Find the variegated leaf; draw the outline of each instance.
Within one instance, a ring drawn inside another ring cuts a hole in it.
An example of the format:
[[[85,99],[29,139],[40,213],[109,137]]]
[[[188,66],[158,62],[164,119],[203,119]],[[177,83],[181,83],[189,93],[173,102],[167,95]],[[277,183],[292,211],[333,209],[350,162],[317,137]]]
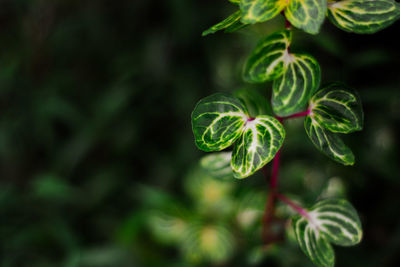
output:
[[[360,221],[357,212],[349,202],[343,199],[328,199],[319,202],[307,211],[307,216],[296,216],[293,220],[293,227],[299,244],[304,253],[317,265],[323,267],[334,266],[334,252],[330,243],[343,246],[349,246],[357,244],[361,241],[362,235],[362,230]]]
[[[317,61],[312,56],[304,54],[289,54],[289,62],[285,73],[273,83],[272,106],[275,113],[279,116],[287,116],[304,110],[306,107],[310,98],[319,86],[321,74],[320,67]]]
[[[312,262],[318,266],[323,267],[333,267],[335,260],[334,250],[326,238],[321,234],[303,217],[294,217],[292,224],[293,225],[297,240],[302,251],[309,257]]]
[[[309,137],[313,143],[318,149],[329,157],[336,161],[345,165],[353,165],[355,160],[352,152],[343,142],[340,137],[335,134],[330,132],[320,125],[321,124],[312,117],[308,116],[305,119],[305,129]]]
[[[361,34],[372,34],[387,27],[400,18],[400,5],[392,0],[345,0],[328,4],[328,17],[332,23],[341,29],[349,32],[353,32]]]
[[[156,210],[158,211],[153,211],[149,212],[148,219],[148,225],[151,230],[158,240],[167,243],[178,242],[182,241],[184,231],[186,230],[187,224],[185,218],[176,214],[170,214],[165,211],[160,211]]]
[[[195,221],[188,225],[187,229],[184,234],[185,236],[183,242],[181,243],[183,252],[188,260],[194,264],[204,261],[210,261],[214,263],[219,263],[225,261],[232,256],[234,245],[234,238],[230,230],[226,225],[221,223],[215,224],[209,224],[199,221]]]
[[[308,33],[313,34],[317,34],[325,18],[326,11],[327,7],[327,0],[290,0],[288,5],[285,10],[285,15],[292,25],[298,28],[303,30]]]
[[[250,116],[254,118],[255,117],[259,115],[273,115],[270,104],[262,94],[258,93],[258,91],[253,88],[251,89],[241,89],[234,92],[234,96],[238,98],[243,102],[246,107],[248,111]]]
[[[278,0],[241,0],[240,3],[240,7],[243,15],[241,21],[244,23],[249,23],[254,24],[254,23],[266,21],[273,18],[281,12],[287,4],[286,5],[286,1]]]
[[[317,92],[311,99],[310,104],[311,115],[320,125],[333,132],[344,133],[348,133],[360,130],[363,128],[363,112],[360,98],[356,92],[343,84],[337,83],[333,83]]]
[[[213,151],[219,151],[231,146],[241,134],[244,126],[248,118],[247,111],[240,101],[229,94],[216,93],[199,101],[192,113],[192,129],[195,137],[195,141],[198,148],[206,152]]]
[[[203,36],[209,35],[221,30],[225,30],[225,32],[232,32],[241,28],[245,26],[245,25],[240,22],[241,15],[241,11],[239,9],[238,11],[234,13],[230,16],[224,20],[217,24],[211,27],[203,32],[202,35]]]
[[[244,178],[253,174],[271,160],[272,160],[280,148],[285,137],[285,130],[279,121],[272,116],[257,116],[254,120],[247,122],[242,135],[235,144],[232,156],[231,166],[234,172],[234,176],[237,178]]]
[[[291,31],[283,30],[272,34],[261,40],[251,54],[246,63],[244,69],[243,78],[249,82],[263,82],[273,80],[281,76],[286,67],[286,62],[288,59],[288,52],[287,50],[290,44],[292,36]]]
[[[218,152],[212,153],[201,158],[200,163],[201,167],[206,170],[209,174],[215,178],[219,178],[232,177],[233,174],[232,169],[230,165],[232,154],[231,150],[228,152]]]

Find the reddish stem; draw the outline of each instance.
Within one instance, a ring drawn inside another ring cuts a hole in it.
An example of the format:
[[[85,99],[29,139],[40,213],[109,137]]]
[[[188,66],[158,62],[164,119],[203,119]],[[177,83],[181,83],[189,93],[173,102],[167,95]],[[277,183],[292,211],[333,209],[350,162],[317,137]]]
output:
[[[269,186],[270,190],[267,200],[263,217],[263,222],[262,235],[264,244],[266,245],[270,242],[272,237],[269,231],[271,223],[274,219],[275,207],[275,202],[277,192],[278,178],[278,174],[280,158],[280,151],[279,149],[273,160],[272,169],[272,173],[271,178],[269,182]],[[263,172],[266,180],[268,180],[268,175],[266,167],[264,167]]]
[[[267,199],[265,207],[263,218],[262,237],[264,245],[267,245],[272,242],[274,238],[270,233],[270,226],[274,218],[275,210],[275,194],[274,192],[270,192]]]
[[[282,15],[285,19],[285,29],[286,29],[290,30],[292,25],[291,25],[290,21],[286,18],[284,11],[281,12]]]
[[[306,111],[297,113],[287,116],[282,117],[278,116],[276,116],[277,119],[282,122],[284,120],[293,118],[302,117],[309,115],[311,111],[309,110]]]
[[[283,202],[290,206],[291,207],[301,215],[309,219],[310,219],[309,214],[300,206],[296,204],[291,200],[284,195],[277,193],[274,195]]]
[[[278,150],[278,151],[275,156],[273,160],[272,173],[270,182],[270,186],[271,190],[276,191],[277,185],[278,175],[280,159],[280,151],[282,150]]]

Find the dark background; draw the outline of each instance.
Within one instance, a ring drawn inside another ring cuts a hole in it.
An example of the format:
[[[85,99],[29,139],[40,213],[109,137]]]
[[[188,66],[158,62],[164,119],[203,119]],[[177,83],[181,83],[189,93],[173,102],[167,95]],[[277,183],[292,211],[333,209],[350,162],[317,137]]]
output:
[[[1,0],[0,6],[0,266],[191,266],[174,245],[160,244],[147,225],[145,214],[148,202],[143,186],[168,193],[183,203],[188,202],[182,186],[184,176],[203,154],[195,147],[191,131],[190,113],[199,99],[215,92],[230,92],[247,86],[241,79],[241,70],[245,59],[260,38],[283,27],[283,19],[279,17],[271,21],[230,34],[217,33],[203,38],[201,32],[224,18],[236,9],[227,1],[166,0],[162,1],[134,0],[119,1],[59,0]],[[342,32],[326,21],[319,35],[312,36],[296,30],[292,51],[305,51],[316,57],[322,68],[322,82],[342,81],[357,89],[363,101],[365,116],[365,130],[343,137],[356,156],[356,166],[350,167],[340,166],[317,151],[306,137],[301,121],[291,123],[282,157],[282,187],[295,195],[304,193],[291,185],[292,173],[301,173],[311,169],[319,171],[330,177],[340,177],[345,187],[346,195],[359,212],[364,227],[364,241],[356,247],[336,248],[337,266],[400,266],[400,220],[399,133],[400,111],[400,55],[399,22],[374,35],[359,35]],[[261,266],[309,266],[309,262],[297,247],[294,251],[299,259],[288,265],[279,253],[286,246],[283,242],[274,256],[268,256],[257,263]],[[236,255],[223,263],[200,262],[205,265],[226,266],[244,266],[241,255],[251,248],[244,246]],[[265,188],[263,177],[257,176],[241,181],[231,181],[239,186]],[[271,84],[255,86],[266,95],[270,94]]]

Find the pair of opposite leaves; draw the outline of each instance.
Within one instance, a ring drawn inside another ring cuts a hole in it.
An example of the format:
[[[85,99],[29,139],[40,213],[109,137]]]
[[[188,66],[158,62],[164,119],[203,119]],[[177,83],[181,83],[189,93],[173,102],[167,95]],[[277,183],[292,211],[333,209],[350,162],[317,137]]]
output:
[[[292,228],[297,241],[302,250],[317,266],[324,267],[332,267],[335,263],[335,257],[332,245],[347,246],[357,245],[362,240],[362,226],[358,214],[352,205],[346,200],[339,198],[332,198],[319,201],[310,208],[304,211],[302,216],[297,215],[292,218]],[[229,163],[232,155],[228,152],[211,153],[201,159],[201,165],[209,174],[216,178],[231,177],[232,171]]]
[[[197,147],[205,152],[220,151],[234,145],[231,160],[231,167],[236,178],[244,178],[250,176],[274,158],[283,143],[285,136],[285,131],[281,123],[274,117],[262,114],[251,117],[247,109],[243,104],[244,100],[235,97],[229,94],[216,93],[199,101],[192,114],[192,127]],[[352,90],[341,84],[334,83],[318,91],[309,101],[309,110],[310,114],[306,116],[305,123],[306,132],[316,147],[331,158],[345,165],[350,165],[354,163],[354,157],[351,151],[335,133],[347,133],[362,129],[363,115],[359,98]]]
[[[273,18],[281,12],[284,12],[286,18],[294,26],[311,34],[317,34],[324,20],[326,14],[332,23],[342,30],[363,34],[372,34],[387,27],[400,18],[400,5],[393,0],[345,0],[341,1],[313,0],[229,0],[240,5],[240,9],[226,19],[203,32],[203,35],[207,35],[223,29],[227,32],[233,32],[247,25],[266,21]]]

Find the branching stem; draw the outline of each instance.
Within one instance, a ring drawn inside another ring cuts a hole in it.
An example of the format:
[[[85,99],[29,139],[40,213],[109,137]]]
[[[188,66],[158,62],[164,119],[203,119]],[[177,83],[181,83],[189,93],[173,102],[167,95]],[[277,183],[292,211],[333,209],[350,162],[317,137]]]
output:
[[[275,194],[276,198],[277,198],[283,202],[288,205],[301,215],[309,219],[309,214],[300,206],[296,204],[291,200],[284,195],[282,194],[277,193]]]
[[[276,117],[279,121],[283,121],[287,119],[302,117],[309,115],[311,111],[309,110],[306,111],[297,113],[287,116],[283,117],[277,116]]]
[[[272,165],[272,171],[271,176],[269,180],[269,194],[267,200],[263,217],[263,221],[262,236],[264,244],[267,245],[272,241],[273,237],[270,232],[270,228],[271,223],[275,218],[275,209],[276,197],[291,207],[303,216],[309,219],[309,215],[303,208],[296,204],[284,195],[278,193],[278,176],[279,172],[280,158],[281,150],[278,150],[273,160]],[[275,116],[282,124],[284,120],[288,119],[306,116],[310,114],[309,108],[307,111],[296,113],[285,117]],[[264,176],[268,184],[268,172],[266,166],[263,166],[263,172]]]

